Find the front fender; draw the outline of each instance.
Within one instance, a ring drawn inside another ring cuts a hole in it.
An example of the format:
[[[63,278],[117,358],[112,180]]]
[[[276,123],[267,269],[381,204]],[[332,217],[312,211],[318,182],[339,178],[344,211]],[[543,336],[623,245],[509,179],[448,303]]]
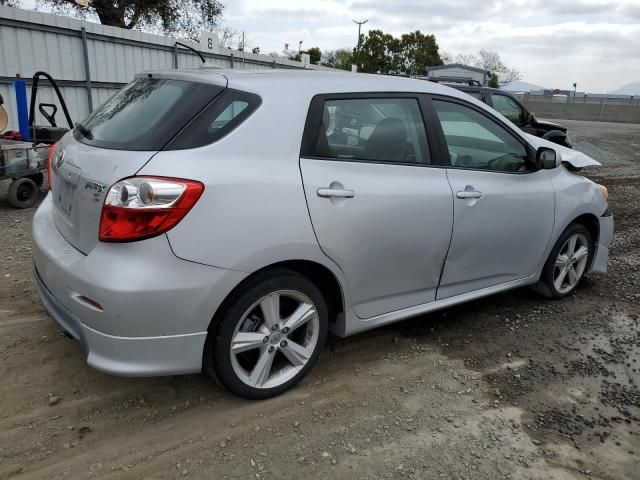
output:
[[[567,169],[563,164],[555,168],[556,175],[551,178],[555,194],[555,220],[551,240],[548,245],[544,258],[547,258],[564,230],[577,218],[583,215],[592,215],[599,223],[600,232],[596,240],[598,245],[602,244],[608,248],[612,233],[604,236],[601,218],[612,218],[603,216],[607,212],[608,204],[599,187],[596,183]],[[595,260],[592,264],[592,270],[596,271],[596,263]],[[538,274],[540,275],[545,265],[541,265]],[[606,221],[604,229],[609,227]],[[611,224],[611,233],[613,228]]]

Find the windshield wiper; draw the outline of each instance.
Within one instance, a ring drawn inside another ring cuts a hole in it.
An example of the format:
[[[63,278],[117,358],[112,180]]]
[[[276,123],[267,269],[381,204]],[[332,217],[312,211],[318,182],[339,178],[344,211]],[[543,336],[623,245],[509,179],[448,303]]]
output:
[[[94,139],[93,138],[93,135],[90,129],[89,129],[83,125],[79,122],[75,122],[75,128],[86,138],[90,140]]]

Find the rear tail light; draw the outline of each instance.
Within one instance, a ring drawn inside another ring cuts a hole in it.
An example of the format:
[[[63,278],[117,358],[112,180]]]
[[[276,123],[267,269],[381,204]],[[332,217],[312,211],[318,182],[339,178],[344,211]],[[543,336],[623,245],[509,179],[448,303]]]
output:
[[[196,181],[173,178],[159,177],[131,177],[118,182],[109,189],[102,209],[99,230],[99,240],[105,242],[131,242],[157,236],[169,230],[179,223],[195,204],[200,197],[204,189],[204,185]]]
[[[52,166],[51,164],[53,155],[54,155],[57,144],[57,143],[52,145],[48,148],[47,159],[47,181],[48,189],[51,190],[52,188],[52,179],[51,174]]]

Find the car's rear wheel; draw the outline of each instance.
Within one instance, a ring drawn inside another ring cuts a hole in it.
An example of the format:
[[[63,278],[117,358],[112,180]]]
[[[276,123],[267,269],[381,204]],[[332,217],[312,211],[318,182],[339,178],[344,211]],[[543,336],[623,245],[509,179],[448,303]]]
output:
[[[292,271],[280,270],[259,275],[226,307],[215,334],[210,341],[207,355],[211,355],[211,366],[219,382],[231,392],[245,398],[254,399],[270,398],[286,391],[299,382],[309,371],[319,356],[326,338],[328,321],[326,304],[322,294],[316,286],[306,278]]]
[[[562,298],[572,293],[581,281],[593,256],[594,248],[591,233],[581,224],[572,224],[561,235],[553,249],[544,267],[538,287],[540,292],[551,298]]]

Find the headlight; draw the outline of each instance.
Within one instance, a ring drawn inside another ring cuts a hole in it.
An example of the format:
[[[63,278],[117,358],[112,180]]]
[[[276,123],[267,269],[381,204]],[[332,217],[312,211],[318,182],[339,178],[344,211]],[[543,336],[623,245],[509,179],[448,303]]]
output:
[[[602,185],[598,185],[598,187],[603,195],[605,199],[608,199],[608,191],[607,187],[606,187]]]

